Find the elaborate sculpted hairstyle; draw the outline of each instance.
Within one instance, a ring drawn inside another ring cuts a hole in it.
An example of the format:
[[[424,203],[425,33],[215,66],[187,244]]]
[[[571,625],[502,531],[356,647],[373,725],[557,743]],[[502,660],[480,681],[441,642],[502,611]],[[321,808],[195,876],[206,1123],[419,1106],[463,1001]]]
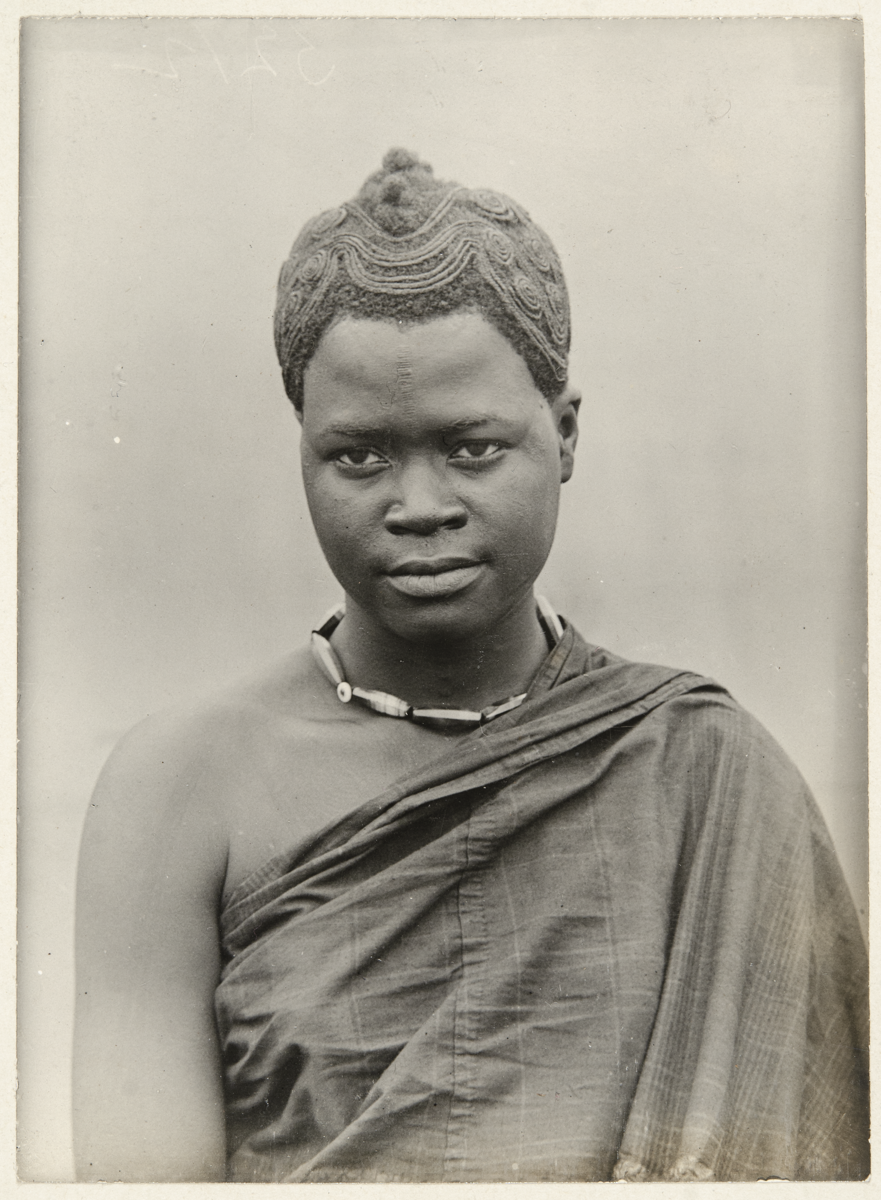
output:
[[[274,322],[275,342],[286,391],[298,411],[303,405],[303,373],[325,330],[342,315],[419,322],[460,310],[479,312],[505,336],[524,360],[538,389],[550,400],[566,385],[570,327],[568,295],[559,260],[549,239],[520,206],[499,192],[469,188],[435,179],[431,167],[406,150],[394,149],[386,153],[381,170],[369,177],[354,200],[320,214],[304,226],[280,272]]]

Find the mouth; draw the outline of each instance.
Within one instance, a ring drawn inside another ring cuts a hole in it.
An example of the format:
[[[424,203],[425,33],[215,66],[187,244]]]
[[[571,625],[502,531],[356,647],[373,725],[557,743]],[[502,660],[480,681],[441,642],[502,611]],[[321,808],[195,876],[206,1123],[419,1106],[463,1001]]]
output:
[[[392,587],[402,594],[418,598],[435,598],[448,596],[462,590],[476,580],[483,569],[483,564],[468,558],[439,558],[409,560],[392,569],[387,576]]]

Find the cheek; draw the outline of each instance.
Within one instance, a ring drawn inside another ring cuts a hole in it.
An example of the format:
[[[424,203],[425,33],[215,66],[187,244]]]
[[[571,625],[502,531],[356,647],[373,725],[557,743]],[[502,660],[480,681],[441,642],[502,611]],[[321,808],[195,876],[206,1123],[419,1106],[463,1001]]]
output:
[[[327,557],[337,559],[355,554],[365,541],[365,531],[359,519],[357,506],[343,501],[333,494],[324,495],[320,487],[306,494],[314,527],[320,543]]]
[[[545,523],[555,524],[561,484],[559,454],[555,445],[550,445],[543,439],[531,449],[529,456],[530,468],[517,490],[517,504],[520,509],[529,515],[531,521],[535,522],[540,511],[545,517]]]
[[[532,470],[518,475],[497,499],[497,516],[496,527],[504,541],[512,566],[527,573],[536,569],[536,564],[543,564],[550,550],[556,527],[560,485],[558,467],[544,455],[537,455]]]
[[[358,529],[358,506],[352,503],[352,498],[343,494],[339,486],[339,482],[323,464],[316,464],[304,455],[302,463],[302,473],[305,495],[317,537],[327,558],[334,559],[351,554],[361,540]]]

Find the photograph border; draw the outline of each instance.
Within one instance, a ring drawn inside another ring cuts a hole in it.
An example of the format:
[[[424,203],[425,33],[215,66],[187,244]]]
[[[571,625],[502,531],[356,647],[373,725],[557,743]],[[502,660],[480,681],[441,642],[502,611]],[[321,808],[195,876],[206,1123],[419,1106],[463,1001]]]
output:
[[[337,3],[294,0],[275,12],[265,4],[200,0],[133,3],[55,0],[50,10],[33,2],[7,3],[0,17],[0,87],[3,91],[3,152],[0,156],[2,199],[0,246],[10,269],[4,276],[0,310],[0,568],[3,584],[0,612],[4,658],[0,697],[4,753],[0,761],[3,791],[11,800],[0,808],[0,954],[0,969],[9,983],[4,989],[0,1014],[0,1124],[3,1149],[0,1159],[0,1191],[5,1197],[24,1189],[36,1200],[57,1196],[89,1198],[100,1184],[29,1183],[17,1180],[15,1164],[15,1038],[16,870],[15,861],[17,705],[16,566],[17,554],[16,445],[17,441],[18,85],[19,20],[28,16],[136,17],[442,17],[446,18],[579,17],[695,19],[721,17],[859,17],[864,21],[866,66],[867,242],[868,347],[869,561],[870,664],[879,626],[877,501],[878,483],[877,454],[879,414],[879,341],[871,296],[878,295],[881,230],[877,209],[881,130],[878,84],[881,6],[874,0],[847,3],[812,0],[778,0],[772,5],[741,0],[608,0],[592,3],[497,0],[492,5],[416,0],[382,3],[360,0]],[[310,1198],[392,1195],[437,1200],[448,1198],[452,1187],[462,1197],[502,1198],[511,1184],[422,1184],[418,1185],[302,1184]],[[114,1197],[203,1197],[215,1192],[225,1184],[114,1184]],[[605,1184],[517,1184],[518,1196],[538,1199],[552,1189],[554,1196],[585,1197]],[[881,750],[881,730],[875,720],[870,726],[870,833],[877,829],[879,799],[875,763]],[[881,898],[881,869],[869,864],[870,944],[877,936],[877,912]],[[718,1184],[653,1184],[653,1194],[665,1199],[687,1186],[689,1196],[703,1197]],[[823,1195],[827,1189],[875,1188],[869,1183],[810,1184],[811,1195]],[[266,1196],[268,1185],[238,1184],[238,1194],[248,1199]],[[803,1183],[777,1183],[782,1195],[805,1195]],[[869,711],[875,712],[878,684],[869,671]],[[757,1184],[725,1184],[725,1195],[739,1197],[742,1189],[752,1190]],[[881,968],[875,962],[872,973],[872,995],[877,997]],[[873,1074],[877,1069],[878,1049],[872,1053]]]

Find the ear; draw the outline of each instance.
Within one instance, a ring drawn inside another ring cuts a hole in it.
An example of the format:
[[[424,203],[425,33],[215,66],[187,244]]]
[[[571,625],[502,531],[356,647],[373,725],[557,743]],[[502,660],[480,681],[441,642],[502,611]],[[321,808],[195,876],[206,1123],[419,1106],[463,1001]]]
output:
[[[574,455],[578,437],[578,412],[581,401],[581,393],[568,385],[550,405],[555,422],[560,445],[561,482],[569,481],[574,469]]]

